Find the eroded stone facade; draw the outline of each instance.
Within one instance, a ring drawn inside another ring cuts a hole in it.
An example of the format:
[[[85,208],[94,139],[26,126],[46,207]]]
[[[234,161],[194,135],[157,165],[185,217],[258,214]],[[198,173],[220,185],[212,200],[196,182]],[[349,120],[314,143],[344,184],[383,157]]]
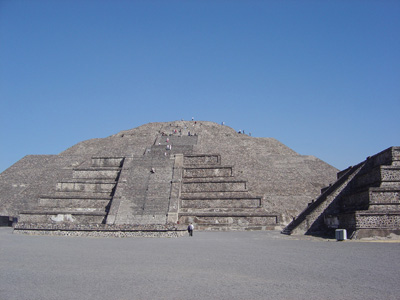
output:
[[[101,139],[94,139],[81,142],[58,155],[46,156],[31,155],[24,158],[0,175],[0,215],[19,219],[14,230],[38,232],[42,231],[57,232],[79,231],[80,225],[136,226],[141,225],[152,226],[154,233],[159,225],[177,225],[183,230],[190,221],[200,228],[207,230],[252,230],[280,228],[288,223],[304,206],[318,195],[321,188],[334,181],[337,170],[315,157],[300,155],[273,138],[257,138],[238,133],[231,128],[210,122],[175,121],[163,123],[151,123]],[[54,225],[64,225],[68,228],[54,230]]]
[[[364,162],[338,173],[338,180],[329,187],[294,220],[285,229],[283,233],[332,234],[334,229],[340,228],[348,231],[349,237],[358,238],[377,235],[386,236],[400,233],[400,147],[391,147],[371,157],[367,158]]]

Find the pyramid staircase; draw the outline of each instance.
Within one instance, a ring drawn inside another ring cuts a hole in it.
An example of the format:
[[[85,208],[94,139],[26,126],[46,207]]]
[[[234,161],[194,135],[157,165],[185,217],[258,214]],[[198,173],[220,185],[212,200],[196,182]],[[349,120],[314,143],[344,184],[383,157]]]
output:
[[[331,186],[325,189],[319,198],[308,206],[305,210],[281,232],[285,234],[312,234],[329,233],[338,228],[347,230],[349,237],[358,238],[373,236],[386,236],[391,233],[400,234],[400,147],[391,147],[367,159],[363,162],[338,173],[338,180]]]
[[[360,164],[349,168],[339,177],[337,181],[328,187],[324,189],[319,197],[314,201],[308,204],[308,206],[290,223],[282,230],[282,234],[290,235],[293,233],[300,234],[304,234],[309,230],[311,225],[318,221],[317,220],[321,221],[321,214],[331,205],[332,205],[338,195],[343,192],[349,183],[354,177],[361,169],[365,164]]]
[[[46,230],[57,229],[61,226],[71,228],[97,225],[105,223],[110,206],[124,161],[124,157],[92,157],[90,166],[73,169],[73,178],[69,180],[64,180],[57,183],[56,190],[48,195],[39,196],[37,209],[29,211],[21,211],[14,230]]]
[[[269,214],[262,208],[262,197],[253,196],[248,189],[246,180],[236,178],[233,173],[233,166],[221,165],[221,157],[217,154],[199,154],[195,155],[184,155],[183,160],[183,168],[181,186],[179,217],[179,223],[182,224],[196,223],[196,229],[205,230],[258,230],[271,228],[278,224],[278,216]]]
[[[122,205],[116,205],[115,212],[113,205],[111,215],[115,215],[115,221],[112,216],[107,219],[107,224],[128,224],[165,225],[168,211],[170,191],[171,189],[171,181],[173,169],[173,160],[169,156],[164,158],[164,154],[160,154],[149,152],[144,156],[126,157],[124,165],[124,169],[120,176],[120,182],[117,189],[113,203],[115,204],[122,200]]]
[[[351,192],[344,194],[339,203],[339,214],[331,213],[332,217],[336,217],[339,224],[350,232],[355,238],[359,238],[371,236],[386,236],[391,233],[400,234],[400,147],[392,147],[367,159],[365,163],[365,167],[353,181],[351,185]]]

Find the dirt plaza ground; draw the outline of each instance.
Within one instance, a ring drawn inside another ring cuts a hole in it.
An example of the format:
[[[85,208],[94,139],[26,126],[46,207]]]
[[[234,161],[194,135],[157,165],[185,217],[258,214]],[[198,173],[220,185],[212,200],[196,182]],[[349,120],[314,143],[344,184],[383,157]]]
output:
[[[383,241],[368,242],[356,241],[339,242],[305,237],[285,236],[276,231],[232,232],[194,232],[194,237],[168,238],[98,238],[12,235],[12,229],[1,227],[0,232],[0,300],[95,299],[119,300],[132,299],[357,299],[400,299],[400,243]]]

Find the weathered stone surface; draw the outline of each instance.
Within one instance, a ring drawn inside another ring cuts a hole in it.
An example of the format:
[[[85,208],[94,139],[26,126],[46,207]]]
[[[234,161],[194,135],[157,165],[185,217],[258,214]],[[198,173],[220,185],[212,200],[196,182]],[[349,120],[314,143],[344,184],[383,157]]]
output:
[[[15,227],[14,232],[30,235],[43,235],[66,236],[104,237],[179,237],[186,234],[186,229],[181,226],[151,225],[116,225],[94,224],[85,224],[73,225],[69,223],[55,224],[51,225],[34,223],[18,223]]]
[[[347,229],[349,238],[358,238],[375,235],[387,236],[392,233],[397,234],[400,230],[400,147],[391,147],[371,157],[357,165],[338,173],[338,180],[331,186],[323,190],[322,194],[314,201],[295,219],[284,229],[283,233],[289,234],[293,232],[298,233],[332,235],[335,228]]]
[[[100,222],[110,225],[164,225],[168,223],[199,221],[205,229],[224,224],[224,229],[235,228],[265,228],[270,225],[281,226],[286,224],[309,202],[317,196],[322,188],[335,180],[337,169],[312,156],[300,155],[273,138],[256,138],[237,133],[231,128],[210,122],[176,121],[164,123],[150,123],[106,138],[83,141],[57,155],[47,156],[32,155],[21,160],[0,175],[0,215],[18,217],[22,211],[43,212],[37,213],[39,228],[47,222],[43,216],[51,212],[57,216],[57,212],[71,212],[72,219],[85,223],[82,212],[86,212],[88,220],[93,220],[89,210],[104,208],[105,218]],[[78,222],[65,220],[75,226]],[[108,205],[104,197],[110,197]],[[393,178],[389,171],[387,177]]]

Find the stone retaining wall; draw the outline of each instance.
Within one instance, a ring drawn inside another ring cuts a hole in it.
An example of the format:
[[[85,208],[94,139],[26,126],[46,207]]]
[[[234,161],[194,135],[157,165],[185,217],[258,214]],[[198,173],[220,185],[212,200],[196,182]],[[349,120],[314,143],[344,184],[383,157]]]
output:
[[[391,190],[386,190],[384,191],[373,191],[370,196],[370,202],[373,203],[395,203],[400,204],[400,190],[395,190],[389,191]]]
[[[392,229],[400,228],[400,213],[371,214],[365,213],[356,213],[356,227],[360,229],[363,228],[394,228]]]
[[[98,224],[94,225],[86,224],[73,225],[69,224],[41,224],[17,223],[13,232],[18,234],[37,235],[68,236],[97,237],[179,237],[184,235],[187,233],[185,226],[177,227],[178,226],[156,225],[138,225],[134,226],[124,225],[112,225]]]
[[[33,235],[38,235],[61,236],[89,237],[114,237],[118,238],[141,237],[161,237],[174,238],[183,236],[187,234],[187,231],[125,231],[65,231],[59,230],[55,231],[41,230],[19,230],[13,232],[18,234]]]

